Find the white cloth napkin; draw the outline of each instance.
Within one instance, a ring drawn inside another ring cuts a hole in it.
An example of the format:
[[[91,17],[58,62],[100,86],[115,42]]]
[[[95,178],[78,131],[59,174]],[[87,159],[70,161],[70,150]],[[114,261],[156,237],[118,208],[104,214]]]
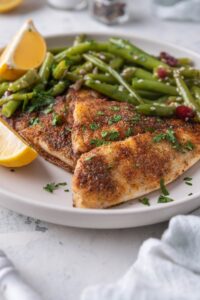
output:
[[[112,284],[95,286],[86,288],[82,293],[81,300],[131,300],[135,299],[140,300],[189,300],[200,300],[200,218],[195,216],[178,216],[171,219],[169,227],[165,232],[160,240],[151,238],[144,242],[140,249],[138,257],[135,263],[123,277],[117,282]]]
[[[159,17],[163,19],[182,20],[195,21],[199,21],[200,19],[200,0],[154,0],[154,11]]]

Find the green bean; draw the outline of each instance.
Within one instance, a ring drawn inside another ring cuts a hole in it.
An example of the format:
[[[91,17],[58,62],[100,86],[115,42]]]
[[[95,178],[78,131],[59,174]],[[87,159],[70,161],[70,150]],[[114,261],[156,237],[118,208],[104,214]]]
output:
[[[17,92],[24,89],[32,87],[35,84],[40,81],[40,78],[36,70],[35,69],[31,69],[24,75],[20,78],[9,85],[8,90],[12,92]]]
[[[143,90],[139,90],[137,91],[139,95],[143,98],[152,100],[156,100],[160,98],[162,94],[154,92]]]
[[[62,94],[67,89],[69,85],[69,81],[65,81],[67,80],[63,81],[63,80],[61,81],[60,81],[55,85],[53,87],[50,91],[52,95],[53,96],[57,96]]]
[[[70,81],[75,82],[82,79],[82,76],[75,74],[71,72],[66,72],[63,77],[63,79],[66,79]]]
[[[182,78],[179,72],[175,70],[174,72],[174,76],[177,86],[180,96],[183,98],[184,102],[187,106],[192,107],[196,113],[196,118],[199,122],[200,120],[200,107],[198,103],[195,100],[187,86],[185,82]]]
[[[192,92],[196,101],[200,108],[200,87],[196,86],[193,86],[192,88]]]
[[[50,48],[49,47],[48,52],[50,52],[55,55],[66,50],[68,47],[59,47],[55,48]]]
[[[109,64],[111,68],[116,69],[114,70],[118,70],[123,66],[124,60],[123,59],[119,57],[116,57],[112,59]]]
[[[58,61],[62,60],[68,57],[69,58],[76,55],[82,54],[89,51],[102,51],[107,50],[108,46],[107,47],[107,43],[98,43],[94,41],[86,41],[86,42],[78,44],[79,45],[73,46],[64,51],[60,53],[55,56],[55,60]]]
[[[32,99],[34,95],[34,93],[32,92],[28,93],[22,94],[18,93],[20,94],[13,94],[11,95],[0,99],[0,106],[1,106],[6,103],[10,101],[18,101],[20,102]]]
[[[182,76],[189,78],[200,78],[200,70],[192,68],[193,67],[180,67],[182,68],[178,69]]]
[[[122,102],[126,102],[131,103],[135,105],[139,104],[138,103],[137,99],[133,97],[125,90],[121,90],[119,86],[107,84],[105,83],[101,83],[91,80],[87,80],[86,82],[85,80],[85,85],[90,88],[101,93],[102,94],[107,96],[111,98],[112,99]]]
[[[77,36],[76,35],[74,42],[73,46],[74,45],[75,46],[81,43],[83,43],[86,39],[86,35],[85,34],[81,34]]]
[[[72,64],[76,64],[81,62],[82,60],[82,55],[73,55],[75,56],[71,56],[69,60],[71,63]]]
[[[9,86],[9,83],[8,82],[4,82],[0,84],[0,97],[2,97],[7,90]]]
[[[14,113],[20,105],[22,103],[18,101],[11,101],[7,102],[7,103],[3,105],[1,112],[5,117],[10,118]]]
[[[183,66],[192,66],[193,62],[191,59],[186,57],[187,58],[180,58],[176,59],[178,60],[178,65]]]
[[[198,103],[200,106],[200,87],[196,86],[193,86],[192,89],[192,91],[194,95],[195,99]]]
[[[184,80],[186,84],[189,88],[192,88],[194,86],[200,86],[200,77],[199,79],[197,78],[185,78]]]
[[[50,52],[47,52],[45,59],[39,71],[39,75],[41,79],[44,83],[48,83],[47,82],[50,76],[51,68],[53,63],[54,57]]]
[[[130,50],[119,48],[119,47],[115,45],[110,43],[110,45],[108,42],[107,47],[107,51],[108,51],[113,54],[117,56],[121,57],[126,61],[130,63],[134,63],[134,64],[136,63],[137,64],[143,65],[141,61],[141,64],[140,63],[140,61],[137,61],[137,59],[132,53]]]
[[[143,101],[142,99],[126,81],[122,78],[118,72],[113,69],[108,65],[102,61],[95,57],[91,55],[83,54],[85,55],[83,55],[85,59],[91,62],[99,68],[100,70],[110,74],[123,86],[124,86],[126,90],[131,94],[129,95],[137,99],[138,103],[143,103]]]
[[[104,75],[105,74],[97,74],[89,73],[91,74],[87,74],[84,78],[86,80],[90,80],[90,79],[95,81],[99,81],[103,83],[116,84],[116,80],[113,77]]]
[[[129,81],[134,77],[140,78],[143,79],[155,80],[155,79],[151,72],[145,70],[140,68],[133,67],[129,67],[125,69],[124,69],[122,73],[123,78],[127,80],[128,81]]]
[[[121,75],[127,82],[131,83],[132,80],[134,76],[136,68],[134,67],[127,67],[122,71]]]
[[[137,90],[144,90],[156,92],[165,94],[175,96],[179,95],[176,89],[176,87],[168,85],[164,83],[157,81],[139,79],[133,79],[132,82],[132,86]]]
[[[156,115],[154,116],[165,117],[170,117],[174,115],[176,107],[174,106],[168,106],[163,104],[159,104],[155,103],[157,104],[141,104],[138,106],[136,106],[136,111],[139,113],[149,116]]]
[[[89,72],[93,69],[93,65],[92,63],[87,61],[88,62],[86,62],[82,65],[77,67],[73,72],[74,74],[79,75],[84,75],[88,72]]]
[[[75,61],[74,58],[76,57],[72,57],[72,59],[69,59],[67,58],[63,60],[61,60],[53,70],[53,77],[58,80],[62,79],[65,74],[72,66],[75,67],[76,70],[77,68],[78,67],[73,64],[77,64],[75,63],[80,62],[80,59],[79,61]]]
[[[133,58],[136,63],[145,67],[146,68],[151,70],[159,66],[167,66],[166,64],[160,61],[147,53],[129,42],[129,41],[118,38],[111,38],[110,41],[113,44],[117,46],[122,49],[126,49],[131,54]]]
[[[89,52],[89,54],[91,54],[100,59],[108,63],[111,60],[115,58],[116,58],[116,56],[108,52],[103,52],[105,51],[99,52],[91,52],[93,51]]]
[[[63,60],[59,62],[55,68],[54,67],[52,74],[53,72],[53,77],[58,80],[62,79],[66,71],[68,71],[68,70],[70,66],[70,62],[67,60]]]

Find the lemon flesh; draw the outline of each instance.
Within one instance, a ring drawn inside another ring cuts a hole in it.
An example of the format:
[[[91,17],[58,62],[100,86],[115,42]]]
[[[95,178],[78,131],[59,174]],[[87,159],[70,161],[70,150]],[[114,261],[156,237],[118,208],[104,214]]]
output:
[[[0,13],[4,13],[14,9],[15,8],[21,4],[23,0],[1,0],[0,3]]]
[[[26,165],[32,162],[37,156],[37,152],[26,144],[26,143],[22,141],[22,139],[9,128],[7,126],[1,119],[0,122],[0,165],[7,167],[21,167]]]
[[[0,79],[11,80],[15,80],[21,76],[30,69],[37,68],[41,65],[44,60],[46,53],[46,43],[44,39],[36,29],[32,21],[28,19],[22,27],[14,37],[13,39],[4,50],[0,57]]]

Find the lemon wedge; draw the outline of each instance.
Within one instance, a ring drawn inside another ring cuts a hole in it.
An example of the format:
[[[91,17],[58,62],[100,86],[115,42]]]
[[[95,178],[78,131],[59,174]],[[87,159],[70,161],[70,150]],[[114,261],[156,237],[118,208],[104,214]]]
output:
[[[44,39],[36,29],[32,21],[33,20],[27,20],[20,30],[14,37],[13,39],[3,51],[0,57],[0,79],[10,80],[14,80],[18,78],[30,69],[36,68],[40,66],[45,58],[46,52],[46,44]]]
[[[12,10],[21,4],[23,0],[1,0],[0,3],[0,13],[2,13]]]
[[[27,143],[23,142],[21,138],[11,129],[8,126],[3,120],[0,120],[0,165],[7,167],[21,167],[26,165],[32,162],[37,156],[37,152],[26,144]]]

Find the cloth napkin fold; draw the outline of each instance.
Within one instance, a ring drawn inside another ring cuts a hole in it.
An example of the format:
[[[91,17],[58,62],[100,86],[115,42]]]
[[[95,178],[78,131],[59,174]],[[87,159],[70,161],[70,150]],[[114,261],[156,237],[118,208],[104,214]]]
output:
[[[194,21],[200,21],[200,1],[198,0],[154,0],[154,12],[156,12],[157,16],[163,19],[181,20]]]
[[[135,263],[121,279],[116,283],[91,287],[86,288],[82,293],[81,300],[131,300],[135,299],[140,300],[189,300],[200,300],[200,218],[196,216],[178,216],[171,219],[168,229],[164,233],[161,240],[151,238],[144,242],[140,249],[138,257]]]

